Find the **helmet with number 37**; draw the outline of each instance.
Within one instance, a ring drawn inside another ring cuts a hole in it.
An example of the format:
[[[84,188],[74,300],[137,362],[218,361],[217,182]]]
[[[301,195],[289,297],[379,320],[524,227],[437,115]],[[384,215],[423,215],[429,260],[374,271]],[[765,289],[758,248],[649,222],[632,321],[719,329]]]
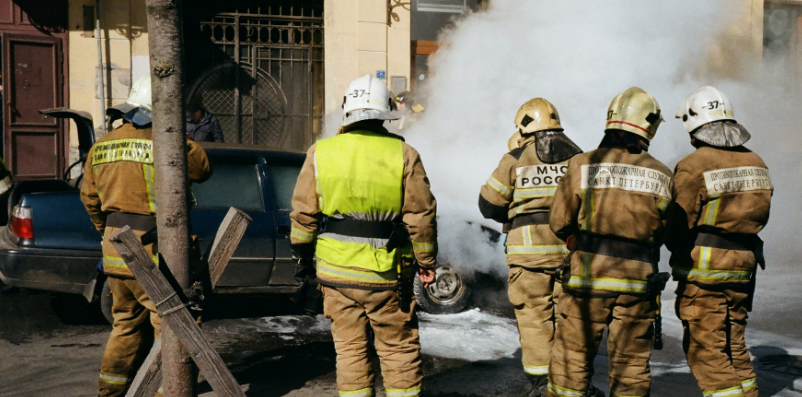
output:
[[[352,81],[345,92],[343,104],[343,113],[342,126],[347,126],[356,122],[366,120],[396,120],[399,118],[393,115],[391,107],[392,100],[387,87],[383,81],[368,74]]]
[[[684,129],[690,133],[705,124],[716,121],[729,120],[735,121],[733,107],[729,99],[724,93],[713,87],[709,86],[705,86],[697,90],[691,94],[684,100],[675,117],[682,120]]]
[[[732,104],[728,97],[716,88],[709,86],[705,86],[691,93],[682,103],[676,115],[681,120],[686,131],[692,134],[693,138],[716,147],[734,147],[743,145],[751,139],[751,134],[741,125],[736,122]]]

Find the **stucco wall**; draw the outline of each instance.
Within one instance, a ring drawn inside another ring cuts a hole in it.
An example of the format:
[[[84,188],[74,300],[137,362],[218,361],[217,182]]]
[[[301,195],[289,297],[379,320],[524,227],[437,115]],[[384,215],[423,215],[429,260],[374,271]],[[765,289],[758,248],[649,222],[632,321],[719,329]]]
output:
[[[126,0],[102,0],[101,5],[101,30],[103,62],[107,70],[105,82],[107,106],[124,101],[127,97],[131,82],[148,71],[148,50],[145,7],[144,1]],[[86,34],[87,29],[94,31],[94,26],[84,27],[84,6],[94,7],[94,0],[70,0],[69,5],[69,60],[70,64],[69,89],[71,108],[91,112],[97,128],[101,125],[100,94],[99,85],[100,71],[97,54],[97,38]],[[77,146],[77,136],[72,125],[70,139],[72,148]]]
[[[388,2],[384,0],[326,0],[324,6],[325,46],[325,109],[326,115],[341,109],[343,95],[350,81],[359,76],[370,73],[376,77],[377,71],[385,71],[388,87],[392,77],[402,77],[406,79],[405,89],[409,89],[411,59],[410,48],[410,11],[408,5],[403,5],[392,8],[388,21]]]

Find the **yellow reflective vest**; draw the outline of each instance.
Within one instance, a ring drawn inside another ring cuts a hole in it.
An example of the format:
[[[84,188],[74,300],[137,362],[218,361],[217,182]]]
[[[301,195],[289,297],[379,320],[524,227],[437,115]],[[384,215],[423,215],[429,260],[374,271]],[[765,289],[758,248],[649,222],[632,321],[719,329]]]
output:
[[[389,135],[368,131],[352,131],[332,138],[318,141],[315,153],[316,186],[319,207],[322,213],[330,218],[380,222],[391,222],[400,217],[403,203],[404,159],[402,141]],[[379,282],[385,278],[394,280],[396,268],[401,256],[412,257],[411,243],[388,251],[385,239],[363,238],[337,234],[324,231],[318,237],[316,248],[319,277],[345,278],[374,277]],[[349,273],[343,266],[378,273],[370,275],[359,272]]]

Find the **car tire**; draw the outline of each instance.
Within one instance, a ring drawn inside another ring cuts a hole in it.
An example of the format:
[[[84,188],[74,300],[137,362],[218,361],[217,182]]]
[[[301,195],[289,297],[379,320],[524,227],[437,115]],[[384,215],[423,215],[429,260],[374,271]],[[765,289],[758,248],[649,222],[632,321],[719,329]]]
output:
[[[109,283],[107,278],[104,282],[99,301],[100,301],[100,308],[103,315],[106,320],[111,324],[113,324],[112,305],[113,299]]]
[[[470,289],[461,276],[448,266],[444,266],[436,268],[436,280],[426,289],[416,275],[413,286],[418,306],[424,311],[433,314],[449,314],[462,312],[468,308],[470,301]]]

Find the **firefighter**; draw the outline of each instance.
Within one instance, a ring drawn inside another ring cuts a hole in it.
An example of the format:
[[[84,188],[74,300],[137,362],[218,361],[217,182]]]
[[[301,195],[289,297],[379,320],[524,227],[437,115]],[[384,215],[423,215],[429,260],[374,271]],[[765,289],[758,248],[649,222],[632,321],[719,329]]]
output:
[[[549,362],[555,329],[554,308],[562,287],[554,278],[554,271],[562,262],[568,251],[564,243],[549,230],[549,210],[558,183],[567,168],[567,161],[582,150],[564,134],[557,109],[544,98],[534,98],[522,104],[515,117],[516,132],[507,143],[511,151],[503,156],[499,165],[481,189],[478,206],[484,217],[498,221],[510,229],[506,242],[507,262],[509,266],[509,299],[515,310],[520,338],[523,369],[532,384],[525,395],[535,397],[545,395]]]
[[[767,166],[759,156],[743,146],[751,137],[745,128],[735,121],[732,103],[722,92],[710,86],[700,88],[685,99],[677,113],[690,137],[691,145],[697,149],[678,163],[675,170],[673,197],[677,205],[668,246],[672,253],[670,262],[674,279],[678,281],[676,311],[683,325],[683,345],[688,363],[705,397],[759,396],[756,378],[744,340],[747,312],[751,310],[757,264],[764,266],[761,241],[757,234],[767,225],[773,188]]]
[[[104,353],[99,381],[99,393],[100,397],[123,396],[150,350],[154,338],[160,331],[160,321],[154,304],[145,293],[108,238],[127,224],[140,236],[156,227],[155,181],[151,119],[151,97],[150,76],[146,75],[134,83],[128,99],[128,111],[122,115],[125,123],[98,140],[88,153],[81,186],[81,198],[94,225],[103,236],[103,271],[107,276],[112,295],[113,328]],[[199,145],[188,141],[188,163],[189,179],[194,182],[203,182],[213,174],[206,152]],[[145,246],[153,258],[154,263],[158,263],[156,242]]]
[[[336,136],[319,141],[310,148],[298,179],[293,196],[291,240],[293,251],[300,259],[297,277],[315,273],[324,297],[324,314],[329,318],[337,355],[337,387],[341,396],[358,397],[374,395],[374,376],[368,354],[371,328],[374,336],[374,346],[379,356],[387,397],[420,395],[422,376],[418,324],[411,288],[417,262],[419,276],[424,285],[433,282],[437,251],[436,202],[418,153],[401,138],[388,132],[383,126],[384,120],[392,120],[389,91],[381,80],[367,75],[353,80],[344,96],[342,126]]]
[[[669,220],[671,170],[646,152],[662,120],[659,104],[651,95],[639,88],[632,87],[615,97],[608,110],[605,135],[598,149],[575,156],[569,161],[567,171],[559,183],[550,211],[550,228],[572,251],[566,259],[567,268],[563,269],[563,290],[558,309],[557,329],[549,372],[548,390],[551,396],[572,397],[584,395],[593,375],[593,364],[605,326],[608,330],[609,373],[608,380],[612,396],[649,396],[651,380],[649,362],[651,353],[656,305],[656,297],[649,286],[657,273],[659,249],[663,242]]]

